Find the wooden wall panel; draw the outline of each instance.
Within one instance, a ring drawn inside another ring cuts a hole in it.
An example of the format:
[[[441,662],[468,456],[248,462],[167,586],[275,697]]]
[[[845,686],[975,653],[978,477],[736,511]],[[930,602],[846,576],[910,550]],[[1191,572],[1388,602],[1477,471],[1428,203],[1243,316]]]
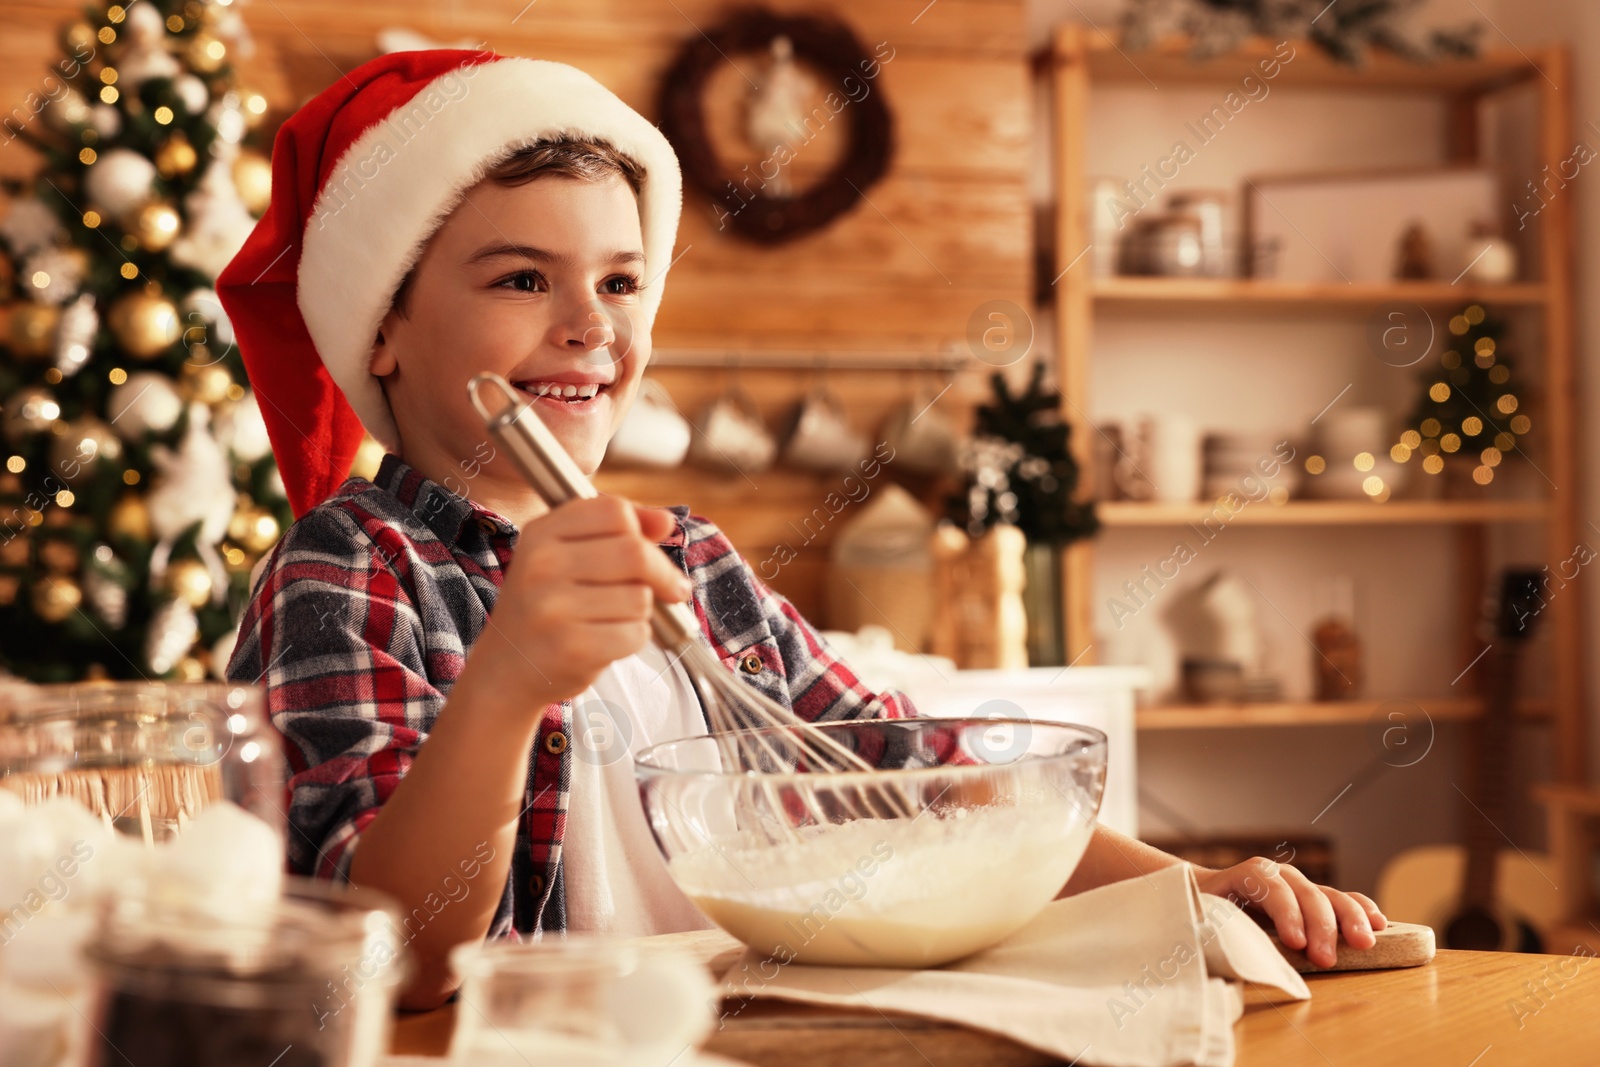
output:
[[[763,249],[718,231],[715,208],[697,193],[687,196],[678,252],[653,339],[657,350],[940,353],[966,350],[968,322],[978,305],[1000,298],[1028,308],[1032,229],[1026,182],[1031,121],[1022,0],[866,0],[854,3],[769,0],[780,12],[828,12],[849,22],[870,53],[883,41],[895,51],[872,86],[891,106],[896,125],[896,150],[890,172],[857,206],[824,231],[776,249]],[[240,66],[245,79],[285,113],[373,54],[378,30],[400,25],[444,42],[482,43],[500,52],[566,61],[586,70],[652,118],[660,75],[679,46],[729,8],[724,0],[502,0],[412,5],[390,0],[259,0],[243,8],[256,48]],[[780,470],[756,477],[755,484],[684,470],[667,474],[605,473],[601,481],[652,502],[686,501],[722,524],[747,555],[759,561],[838,481]],[[38,88],[58,52],[58,29],[81,11],[80,0],[0,1],[0,101],[8,110]],[[944,381],[910,372],[832,370],[823,380],[844,402],[853,422],[869,434],[922,383],[941,389]],[[774,423],[820,380],[814,370],[744,369],[736,379]],[[686,413],[694,415],[730,382],[721,370],[662,367],[654,371]],[[774,582],[809,612],[821,611],[820,567],[833,524]],[[732,56],[738,69],[715,80],[707,110],[713,131],[731,130],[746,71],[758,57]],[[798,152],[797,181],[827,166],[849,110]],[[984,389],[983,365],[963,373],[941,403],[961,420]],[[35,166],[28,149],[14,144],[0,149],[0,175],[25,175]],[[735,170],[744,159],[725,141]]]

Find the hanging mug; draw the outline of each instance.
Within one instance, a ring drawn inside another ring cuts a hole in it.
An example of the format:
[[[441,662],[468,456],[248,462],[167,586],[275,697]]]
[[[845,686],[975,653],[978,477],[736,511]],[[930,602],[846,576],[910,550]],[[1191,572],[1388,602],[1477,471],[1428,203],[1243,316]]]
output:
[[[783,454],[784,462],[790,466],[829,472],[854,468],[870,452],[866,436],[850,428],[841,403],[826,388],[818,387],[802,400],[794,413]]]
[[[638,396],[611,439],[605,458],[619,466],[670,468],[680,465],[688,452],[693,434],[690,424],[678,411],[664,387],[656,380],[647,378],[642,382]]]
[[[738,471],[747,474],[764,470],[772,464],[778,448],[752,401],[735,387],[712,402],[701,416],[698,433],[691,445],[689,454],[694,463],[714,469]]]
[[[896,464],[914,472],[936,475],[958,470],[960,438],[954,423],[936,404],[938,397],[921,388],[914,397],[890,415],[883,427],[884,440],[892,447]]]

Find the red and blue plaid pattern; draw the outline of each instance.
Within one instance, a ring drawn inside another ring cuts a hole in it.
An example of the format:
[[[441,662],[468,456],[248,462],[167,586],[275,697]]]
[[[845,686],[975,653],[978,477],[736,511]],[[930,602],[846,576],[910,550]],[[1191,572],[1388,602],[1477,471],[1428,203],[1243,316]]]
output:
[[[291,526],[266,561],[243,619],[228,678],[265,685],[271,719],[284,736],[289,766],[289,869],[297,874],[344,879],[361,833],[402,780],[443,706],[473,644],[487,623],[517,539],[515,526],[426,478],[393,455],[385,458],[373,482],[354,478]],[[730,670],[807,720],[820,721],[915,714],[902,695],[870,693],[786,600],[761,584],[717,527],[679,507],[677,531],[662,547],[694,584],[694,607],[707,639]],[[571,706],[565,703],[547,706],[529,762],[525,802],[508,882],[489,936],[566,928],[561,855],[571,776]],[[761,662],[756,674],[743,664],[753,655]]]

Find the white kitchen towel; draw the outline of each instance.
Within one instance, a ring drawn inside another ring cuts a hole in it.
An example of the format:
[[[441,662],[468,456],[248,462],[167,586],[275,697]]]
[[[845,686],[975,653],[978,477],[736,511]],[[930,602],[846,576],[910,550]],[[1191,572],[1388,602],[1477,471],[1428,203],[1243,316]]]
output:
[[[752,953],[724,979],[726,996],[760,997],[929,1017],[992,1033],[1086,1067],[1228,1067],[1235,1059],[1233,1025],[1243,1012],[1236,980],[1268,987],[1295,999],[1310,999],[1310,990],[1257,924],[1230,901],[1200,892],[1191,868],[1183,864],[1053,902],[1028,926],[995,947],[943,967],[921,971],[811,966],[793,963],[778,968],[775,977],[752,983],[749,975],[773,970]]]

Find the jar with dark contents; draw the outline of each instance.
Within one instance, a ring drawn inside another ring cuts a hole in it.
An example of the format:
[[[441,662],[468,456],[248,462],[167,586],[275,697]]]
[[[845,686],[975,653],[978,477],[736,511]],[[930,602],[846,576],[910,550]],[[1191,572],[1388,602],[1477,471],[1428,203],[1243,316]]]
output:
[[[168,904],[124,904],[107,911],[87,952],[94,989],[89,1067],[159,1063],[165,1067],[234,1067],[245,1064],[279,1067],[371,1067],[386,1053],[395,996],[405,975],[398,913],[388,898],[374,892],[292,878],[285,895],[270,915],[226,916]]]

